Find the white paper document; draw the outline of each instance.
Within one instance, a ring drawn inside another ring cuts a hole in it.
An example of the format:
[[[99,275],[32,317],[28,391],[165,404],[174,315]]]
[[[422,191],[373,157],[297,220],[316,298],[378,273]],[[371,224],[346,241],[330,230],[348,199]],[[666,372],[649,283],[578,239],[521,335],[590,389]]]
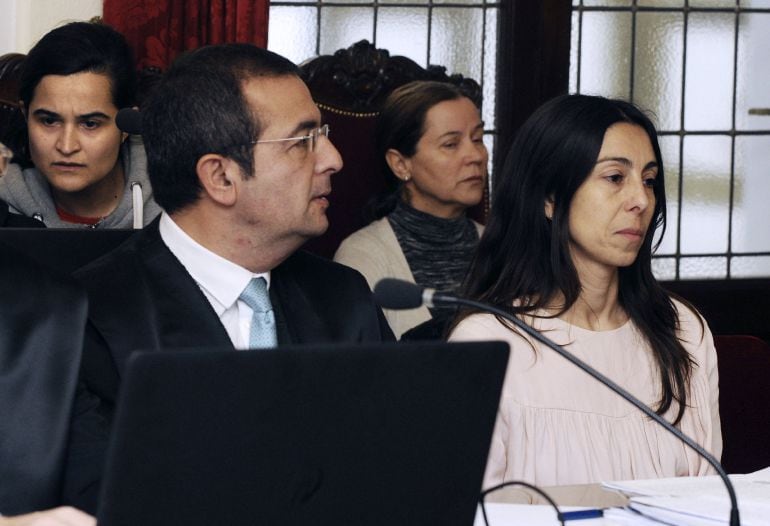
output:
[[[687,477],[664,479],[612,482],[603,484],[605,488],[618,491],[631,497],[629,505],[630,510],[624,510],[623,514],[629,521],[636,515],[641,521],[646,517],[653,518],[669,524],[688,526],[705,526],[729,524],[730,502],[724,483],[717,475],[706,477]],[[736,492],[742,526],[770,526],[770,467],[751,474],[729,476]],[[645,524],[646,522],[628,522],[628,524]]]

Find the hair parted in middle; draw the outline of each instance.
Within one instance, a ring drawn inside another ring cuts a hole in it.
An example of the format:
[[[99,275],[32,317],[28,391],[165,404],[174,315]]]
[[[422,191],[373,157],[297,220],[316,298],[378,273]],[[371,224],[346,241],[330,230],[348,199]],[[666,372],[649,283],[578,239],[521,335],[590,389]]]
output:
[[[629,266],[619,268],[619,303],[650,344],[661,374],[662,394],[656,411],[663,414],[676,400],[679,404],[676,422],[680,419],[686,406],[692,365],[690,357],[677,338],[678,316],[670,297],[653,276],[651,265],[654,238],[657,234],[660,240],[665,229],[666,211],[665,184],[662,158],[656,130],[650,119],[634,105],[624,101],[584,95],[567,95],[551,100],[535,111],[518,132],[502,170],[495,178],[491,212],[475,258],[471,266],[465,288],[467,297],[519,313],[532,313],[546,307],[559,308],[558,315],[568,310],[577,300],[581,292],[581,283],[570,252],[569,212],[575,194],[594,168],[607,130],[616,123],[628,123],[642,127],[650,140],[658,166],[654,188],[655,204],[650,226],[635,261]],[[552,201],[553,213],[551,219],[545,215],[546,200]],[[555,306],[551,303],[561,297],[565,303]],[[464,312],[460,319],[471,313]]]

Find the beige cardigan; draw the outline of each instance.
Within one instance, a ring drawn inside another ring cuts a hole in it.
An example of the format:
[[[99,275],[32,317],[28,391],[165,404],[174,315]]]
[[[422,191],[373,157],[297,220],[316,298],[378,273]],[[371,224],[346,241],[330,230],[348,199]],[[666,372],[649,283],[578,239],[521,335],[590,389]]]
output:
[[[345,239],[335,253],[334,260],[357,270],[365,277],[371,289],[383,278],[396,278],[414,283],[415,280],[392,228],[387,218],[382,218],[355,232]],[[397,338],[410,329],[430,319],[431,315],[427,307],[422,306],[416,309],[404,310],[384,310],[385,317]],[[474,222],[481,236],[483,226]]]

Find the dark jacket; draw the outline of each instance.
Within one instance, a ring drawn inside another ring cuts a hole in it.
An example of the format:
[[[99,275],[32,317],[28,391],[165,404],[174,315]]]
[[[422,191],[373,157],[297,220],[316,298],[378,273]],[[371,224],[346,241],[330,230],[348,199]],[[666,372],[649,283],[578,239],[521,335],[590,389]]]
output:
[[[232,344],[221,322],[196,283],[163,242],[155,221],[116,250],[78,272],[76,276],[87,290],[91,306],[84,350],[81,387],[76,408],[65,496],[69,502],[89,511],[95,512],[97,490],[114,406],[127,358],[135,350],[155,350],[196,347],[232,348]],[[394,338],[363,277],[351,269],[299,250],[271,272],[270,294],[276,317],[278,345],[341,342],[390,341]]]
[[[86,295],[73,282],[53,276],[6,245],[0,245],[0,364],[0,514],[20,514],[56,506],[61,503],[61,488],[69,424],[80,362],[87,311]]]

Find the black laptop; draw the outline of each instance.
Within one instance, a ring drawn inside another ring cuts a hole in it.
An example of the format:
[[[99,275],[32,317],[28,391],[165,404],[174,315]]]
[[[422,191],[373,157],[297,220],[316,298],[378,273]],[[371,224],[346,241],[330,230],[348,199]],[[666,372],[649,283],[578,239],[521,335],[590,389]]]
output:
[[[500,342],[428,343],[411,344],[374,344],[300,347],[250,351],[193,350],[135,353],[129,363],[120,394],[98,515],[100,525],[199,525],[326,524],[333,525],[408,524],[472,525],[508,358],[508,345]]]

